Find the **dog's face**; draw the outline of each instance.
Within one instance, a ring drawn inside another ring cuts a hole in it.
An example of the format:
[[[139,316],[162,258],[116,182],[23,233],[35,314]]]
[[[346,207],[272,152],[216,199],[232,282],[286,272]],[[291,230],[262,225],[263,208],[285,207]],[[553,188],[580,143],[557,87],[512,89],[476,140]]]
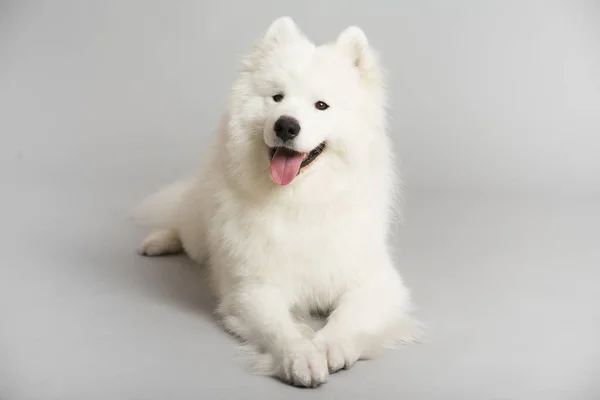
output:
[[[316,47],[298,29],[291,19],[284,17],[275,21],[245,63],[245,68],[240,81],[234,88],[233,98],[238,98],[238,106],[233,108],[246,123],[245,130],[254,145],[248,147],[254,152],[259,152],[269,166],[269,171],[272,181],[283,186],[290,184],[310,169],[314,174],[329,175],[334,171],[339,174],[346,164],[351,163],[366,150],[374,132],[381,131],[383,122],[383,91],[380,73],[364,33],[356,27],[345,29],[335,42]]]

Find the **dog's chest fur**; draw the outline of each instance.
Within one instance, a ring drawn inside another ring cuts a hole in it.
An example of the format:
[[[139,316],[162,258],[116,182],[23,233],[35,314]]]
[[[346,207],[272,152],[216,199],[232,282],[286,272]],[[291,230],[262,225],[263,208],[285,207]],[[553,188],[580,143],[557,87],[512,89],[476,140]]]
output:
[[[279,200],[259,202],[248,202],[229,192],[220,198],[210,219],[209,235],[211,268],[223,290],[239,281],[255,280],[277,286],[294,303],[310,304],[312,308],[327,309],[341,293],[364,278],[365,268],[364,264],[369,262],[369,254],[376,250],[377,238],[367,237],[364,232],[373,232],[365,224],[373,223],[366,212],[365,204],[349,198],[330,204],[301,204]]]

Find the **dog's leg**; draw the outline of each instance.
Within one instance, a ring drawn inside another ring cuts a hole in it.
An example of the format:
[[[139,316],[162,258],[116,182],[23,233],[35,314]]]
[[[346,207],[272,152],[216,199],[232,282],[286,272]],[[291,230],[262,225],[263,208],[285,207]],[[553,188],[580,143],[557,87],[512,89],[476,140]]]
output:
[[[143,242],[139,250],[139,253],[146,256],[157,256],[169,254],[174,254],[182,252],[183,248],[181,240],[177,232],[173,229],[162,230],[156,231],[147,236]]]
[[[405,319],[408,319],[407,311],[408,307],[408,293],[402,284],[400,278],[391,274],[384,278],[377,278],[358,288],[350,290],[341,297],[337,307],[331,314],[325,327],[315,335],[314,342],[320,349],[326,353],[329,371],[333,373],[343,368],[348,369],[359,359],[372,357],[389,342],[395,340],[398,328]]]
[[[269,285],[259,284],[245,284],[237,287],[226,296],[221,303],[219,311],[223,316],[224,323],[229,330],[242,337],[250,344],[271,354],[274,365],[268,366],[268,373],[276,376],[293,385],[307,387],[314,387],[326,382],[328,374],[327,362],[325,356],[315,345],[310,338],[305,336],[291,314],[289,305],[279,289]]]

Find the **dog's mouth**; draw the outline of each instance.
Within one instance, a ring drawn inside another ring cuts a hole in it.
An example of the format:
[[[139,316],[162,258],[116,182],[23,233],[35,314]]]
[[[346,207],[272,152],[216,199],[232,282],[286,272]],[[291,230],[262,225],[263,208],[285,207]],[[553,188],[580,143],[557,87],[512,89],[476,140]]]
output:
[[[306,167],[316,160],[326,147],[326,143],[323,142],[314,149],[307,153],[303,153],[284,147],[270,148],[270,170],[271,176],[275,183],[284,186],[292,182],[297,175]]]

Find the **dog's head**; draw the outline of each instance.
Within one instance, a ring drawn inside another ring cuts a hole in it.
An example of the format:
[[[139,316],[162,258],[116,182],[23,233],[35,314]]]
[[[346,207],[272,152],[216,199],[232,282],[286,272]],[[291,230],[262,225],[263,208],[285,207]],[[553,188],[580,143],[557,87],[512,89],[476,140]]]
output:
[[[288,16],[275,20],[251,53],[244,61],[244,68],[233,89],[229,114],[229,129],[237,148],[235,152],[247,151],[251,161],[277,185],[299,184],[304,180],[318,180],[322,183],[343,178],[344,173],[368,160],[374,139],[385,134],[385,109],[382,75],[374,54],[363,31],[356,27],[350,27],[343,31],[334,42],[316,46],[305,37]]]

